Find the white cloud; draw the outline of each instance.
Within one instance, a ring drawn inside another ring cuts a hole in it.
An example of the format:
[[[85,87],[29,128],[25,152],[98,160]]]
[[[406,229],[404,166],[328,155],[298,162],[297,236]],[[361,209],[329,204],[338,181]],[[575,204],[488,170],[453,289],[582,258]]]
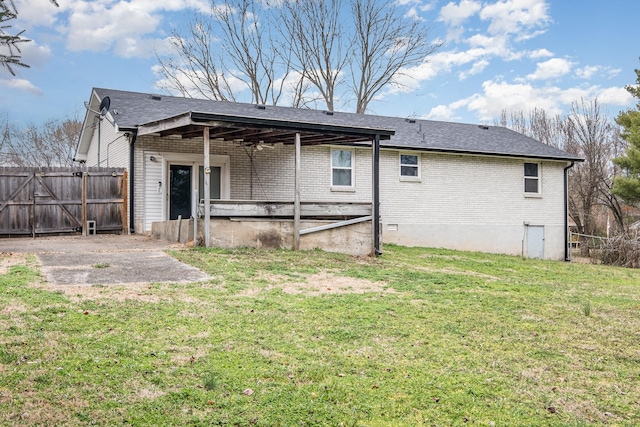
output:
[[[575,73],[577,77],[585,79],[589,79],[593,77],[596,73],[602,69],[602,67],[600,66],[587,66],[580,68],[576,69]]]
[[[616,69],[612,69],[608,67],[607,68],[607,77],[612,78],[617,76],[618,75],[622,72],[622,69],[618,68]]]
[[[431,109],[428,114],[424,115],[422,118],[426,119],[444,121],[450,121],[455,115],[455,109],[450,106],[443,105],[439,105]]]
[[[128,58],[137,57],[150,57],[157,53],[161,55],[167,54],[173,50],[172,46],[170,42],[170,38],[162,39],[137,39],[132,37],[129,37],[118,40],[113,49],[116,54],[122,57]]]
[[[603,88],[599,86],[577,87],[562,88],[557,86],[536,87],[530,83],[512,83],[490,80],[483,83],[481,92],[445,105],[439,105],[431,109],[426,118],[441,120],[452,120],[461,109],[474,114],[479,122],[490,122],[499,116],[502,110],[513,111],[529,111],[534,108],[543,109],[551,115],[566,113],[568,107],[573,102],[580,99],[593,99],[597,98],[602,105],[621,106],[630,106],[635,99],[622,87],[615,87]]]
[[[482,34],[476,34],[467,40],[472,49],[475,48],[487,49],[487,53],[497,56],[507,57],[511,55],[511,51],[507,45],[507,39],[504,35],[494,36],[489,36]]]
[[[489,4],[484,6],[480,12],[481,19],[490,21],[488,31],[492,34],[517,34],[522,33],[525,29],[527,30],[546,26],[550,19],[547,11],[548,6],[545,0],[504,0]]]
[[[441,8],[438,20],[442,21],[450,25],[455,27],[459,26],[470,17],[477,13],[481,8],[481,3],[476,1],[468,0],[463,0],[458,4],[451,2]]]
[[[535,72],[526,76],[527,79],[532,80],[542,80],[560,77],[569,73],[574,63],[568,60],[560,58],[552,58],[552,59],[537,64]]]
[[[128,38],[140,38],[145,34],[154,32],[161,20],[160,15],[153,15],[148,12],[137,7],[137,3],[130,3],[120,2],[108,8],[106,4],[99,2],[89,4],[85,3],[79,4],[78,7],[70,17],[69,22],[67,44],[69,49],[73,51],[81,51],[86,50],[94,52],[108,50],[120,40]]]
[[[603,104],[613,105],[618,106],[628,106],[632,105],[634,101],[634,97],[624,88],[620,87],[611,87],[600,90],[597,94],[598,101]]]
[[[528,53],[529,58],[533,59],[537,59],[546,57],[550,57],[554,56],[554,54],[548,50],[544,48],[541,48]]]
[[[489,65],[489,61],[483,59],[474,63],[471,69],[459,73],[459,78],[460,80],[464,80],[470,76],[478,74],[482,72]]]
[[[6,79],[0,78],[0,85],[23,92],[24,92],[39,96],[42,95],[42,90],[34,85],[30,81],[23,79],[18,78],[14,78]]]
[[[461,52],[453,51],[443,51],[429,56],[428,61],[417,66],[402,70],[402,75],[397,78],[395,82],[398,86],[387,93],[391,94],[402,92],[411,92],[418,88],[423,81],[430,80],[441,74],[450,73],[454,67],[457,67],[483,60],[487,53],[487,49],[476,48]]]
[[[469,111],[475,112],[481,121],[488,121],[498,116],[503,109],[514,111],[522,110],[527,111],[535,107],[546,110],[549,114],[558,114],[562,112],[562,109],[558,103],[560,89],[555,87],[536,88],[529,84],[512,84],[504,82],[486,81],[482,84],[483,94],[479,95],[469,103],[467,107]]]
[[[28,64],[32,67],[41,67],[45,65],[50,59],[53,55],[50,46],[43,46],[38,44],[34,41],[26,43],[21,46],[22,55],[22,61]]]
[[[27,27],[40,27],[52,29],[65,36],[68,49],[72,51],[89,51],[98,52],[113,49],[116,54],[125,57],[139,56],[152,57],[155,47],[162,46],[166,37],[160,26],[168,18],[165,12],[179,12],[190,9],[210,14],[211,6],[208,0],[167,0],[163,1],[147,0],[102,0],[98,1],[78,0],[70,0],[60,1],[60,8],[56,8],[47,0],[18,0],[19,20]]]
[[[27,29],[38,26],[45,27],[51,27],[56,23],[58,14],[59,14],[65,9],[64,2],[59,3],[63,3],[60,8],[55,7],[49,0],[15,0],[15,4],[18,11],[18,18],[17,23]]]
[[[462,108],[472,101],[475,95],[474,96],[456,101],[448,105],[440,105],[433,108],[425,115],[420,118],[434,120],[453,121],[459,118],[456,115],[456,111]]]

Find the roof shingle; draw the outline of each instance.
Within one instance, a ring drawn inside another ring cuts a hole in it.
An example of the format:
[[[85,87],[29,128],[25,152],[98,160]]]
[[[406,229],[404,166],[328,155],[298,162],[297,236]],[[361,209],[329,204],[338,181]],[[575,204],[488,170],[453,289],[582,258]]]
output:
[[[319,110],[272,106],[260,110],[252,104],[217,101],[167,96],[100,88],[94,88],[95,93],[101,99],[108,95],[111,100],[111,114],[121,130],[133,129],[140,125],[146,124],[189,112],[212,113],[304,123],[317,123],[333,125],[395,130],[395,134],[389,140],[381,142],[381,147],[402,149],[505,156],[544,159],[582,161],[580,157],[548,145],[504,127],[488,126],[428,120],[412,119],[340,112],[335,112],[331,115]]]

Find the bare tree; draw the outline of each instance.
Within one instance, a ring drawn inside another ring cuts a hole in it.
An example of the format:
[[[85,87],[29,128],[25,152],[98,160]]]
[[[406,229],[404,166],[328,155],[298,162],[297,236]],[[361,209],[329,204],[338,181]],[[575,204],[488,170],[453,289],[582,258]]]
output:
[[[618,129],[601,110],[597,99],[590,102],[583,100],[573,102],[566,124],[565,134],[566,138],[564,149],[569,152],[582,156],[586,161],[577,164],[572,170],[570,177],[571,191],[569,195],[569,204],[571,215],[580,232],[586,234],[595,234],[596,230],[594,211],[594,206],[605,206],[614,213],[614,218],[621,231],[625,229],[624,219],[621,215],[620,202],[610,192],[614,171],[612,161],[615,147],[620,144]]]
[[[169,91],[177,91],[184,96],[197,97],[226,101],[236,101],[239,92],[249,89],[251,102],[261,104],[277,104],[286,84],[292,83],[287,78],[291,69],[289,65],[290,59],[286,52],[279,52],[274,47],[274,43],[269,25],[262,25],[258,18],[257,3],[250,0],[235,0],[222,6],[217,6],[212,3],[210,16],[194,15],[189,23],[185,37],[175,30],[170,40],[175,53],[165,58],[156,55],[160,66],[160,73],[163,78],[160,86]],[[294,80],[292,93],[297,93],[303,86]]]
[[[611,160],[624,149],[624,142],[620,137],[619,128],[601,110],[598,99],[591,101],[573,101],[569,114],[565,116],[550,116],[543,110],[535,109],[526,114],[522,111],[511,112],[503,111],[496,124],[503,125],[547,144],[584,158],[585,162],[577,162],[570,171],[569,184],[569,215],[575,223],[579,233],[587,235],[593,235],[599,232],[597,225],[597,207],[604,207],[613,217],[616,227],[621,231],[626,230],[626,220],[624,212],[624,203],[616,196],[610,193],[614,177],[619,171]],[[588,245],[584,244],[581,248],[587,256]]]
[[[522,110],[509,112],[505,109],[502,110],[500,118],[493,121],[496,125],[510,128],[515,131],[531,137],[548,145],[558,148],[563,148],[565,141],[565,118],[559,115],[551,116],[543,109],[535,108],[527,114]]]
[[[223,6],[212,5],[211,16],[195,15],[185,34],[176,31],[171,38],[176,53],[167,57],[156,56],[160,64],[161,87],[171,92],[176,91],[186,96],[195,96],[221,100],[241,100],[243,90],[249,89],[251,102],[277,104],[286,103],[299,107],[308,106],[321,99],[329,110],[335,110],[337,102],[347,103],[355,99],[355,112],[364,113],[373,99],[388,85],[396,81],[404,69],[422,62],[440,46],[427,43],[429,31],[421,21],[406,16],[398,3],[388,0],[315,0],[268,1],[233,0]]]
[[[397,2],[390,0],[375,1],[367,0],[351,0],[352,15],[355,31],[352,41],[353,51],[350,63],[353,93],[356,99],[356,113],[365,113],[370,103],[382,89],[402,75],[402,69],[425,62],[426,58],[437,50],[442,44],[432,44],[428,41],[430,30],[423,25],[421,21],[409,18],[403,15],[397,6]]]
[[[297,71],[315,88],[319,91],[328,111],[333,111],[335,106],[337,86],[341,83],[342,73],[349,60],[349,49],[346,30],[340,19],[342,0],[319,1],[315,0],[298,0],[290,2],[285,2],[281,10],[281,24],[282,37],[286,45],[281,44],[282,51],[286,49],[288,45],[297,61]]]
[[[73,156],[81,130],[82,123],[76,119],[68,119],[62,122],[50,121],[40,127],[34,126],[29,126],[25,129],[18,129],[7,124],[3,127],[2,142],[0,151],[4,156],[4,165],[30,167],[73,166]]]

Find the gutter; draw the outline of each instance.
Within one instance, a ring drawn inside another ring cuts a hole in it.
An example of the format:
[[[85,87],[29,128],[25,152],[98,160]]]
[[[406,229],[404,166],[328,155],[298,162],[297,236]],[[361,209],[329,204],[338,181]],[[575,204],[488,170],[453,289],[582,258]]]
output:
[[[129,190],[129,234],[135,234],[134,218],[135,186],[135,169],[134,164],[135,156],[134,158],[135,147],[134,147],[137,137],[137,129],[133,129],[131,134],[131,138],[129,148],[129,168],[130,172],[129,177],[130,181]]]
[[[565,231],[564,236],[565,246],[564,248],[565,262],[571,261],[569,257],[569,253],[568,224],[568,170],[574,166],[575,162],[572,160],[570,164],[564,168],[564,229]]]

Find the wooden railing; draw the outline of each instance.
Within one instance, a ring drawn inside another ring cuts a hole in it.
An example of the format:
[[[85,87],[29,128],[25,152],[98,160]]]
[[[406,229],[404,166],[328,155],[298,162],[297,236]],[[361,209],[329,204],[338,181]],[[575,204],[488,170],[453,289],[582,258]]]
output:
[[[219,217],[294,218],[294,201],[262,201],[222,200],[210,200],[210,217]],[[368,216],[372,215],[372,204],[364,202],[300,202],[300,217],[305,218],[352,218]],[[198,207],[198,217],[204,217],[204,204],[202,200]]]

